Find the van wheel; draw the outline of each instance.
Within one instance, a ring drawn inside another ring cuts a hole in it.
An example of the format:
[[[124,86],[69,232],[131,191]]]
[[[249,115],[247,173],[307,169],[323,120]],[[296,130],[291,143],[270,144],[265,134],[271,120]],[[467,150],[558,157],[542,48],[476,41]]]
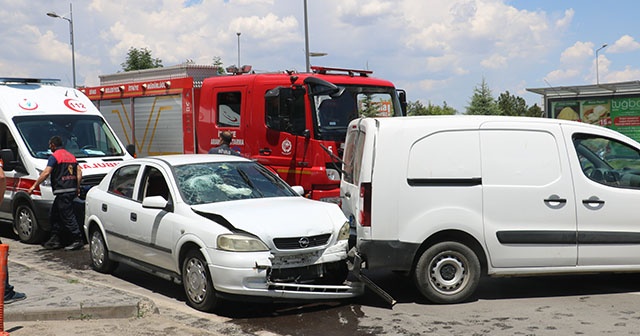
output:
[[[206,312],[211,312],[219,306],[220,301],[216,296],[206,260],[197,250],[190,250],[187,254],[182,265],[182,281],[188,303],[192,307],[198,310]]]
[[[415,275],[415,282],[421,294],[433,303],[443,303],[448,304],[461,302],[465,300],[473,294],[478,285],[480,278],[481,269],[479,260],[475,253],[468,247],[458,242],[443,242],[435,245],[426,250],[421,256],[416,264]]]
[[[21,242],[31,244],[39,243],[43,239],[45,232],[40,226],[37,220],[34,212],[28,204],[18,204],[14,217],[14,229]]]
[[[113,261],[109,258],[109,251],[106,244],[104,237],[99,229],[95,228],[91,230],[89,241],[89,248],[91,260],[91,264],[92,268],[98,272],[108,274],[113,272],[118,265],[118,263]]]

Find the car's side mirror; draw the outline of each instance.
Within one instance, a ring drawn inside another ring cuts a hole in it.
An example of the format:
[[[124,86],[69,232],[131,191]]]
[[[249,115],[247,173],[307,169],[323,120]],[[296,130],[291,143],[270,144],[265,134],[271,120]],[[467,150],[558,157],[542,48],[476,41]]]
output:
[[[144,208],[163,209],[167,206],[168,202],[164,197],[160,196],[152,196],[148,197],[145,197],[142,202],[142,207]]]

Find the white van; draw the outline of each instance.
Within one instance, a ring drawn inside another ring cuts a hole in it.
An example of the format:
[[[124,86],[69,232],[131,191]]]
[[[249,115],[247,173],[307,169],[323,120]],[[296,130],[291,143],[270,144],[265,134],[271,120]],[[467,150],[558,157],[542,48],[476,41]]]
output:
[[[124,148],[102,116],[89,99],[81,92],[73,88],[59,87],[54,85],[57,80],[20,78],[0,78],[0,146],[7,187],[4,200],[0,205],[0,218],[13,221],[14,229],[22,242],[35,244],[45,238],[50,228],[48,213],[53,201],[51,185],[48,179],[37,188],[31,197],[26,193],[45,167],[51,152],[48,147],[49,139],[55,135],[62,137],[65,148],[75,155],[83,171],[82,190],[86,192],[92,185],[97,185],[111,168],[132,157]],[[75,207],[81,212],[84,208],[81,195]]]
[[[342,208],[357,232],[355,267],[384,268],[411,274],[420,292],[434,303],[456,303],[466,300],[474,293],[481,275],[510,276],[603,272],[640,272],[640,213],[633,209],[640,203],[640,143],[612,130],[584,123],[540,118],[465,116],[422,117],[357,119],[350,123],[346,140],[341,188]]]

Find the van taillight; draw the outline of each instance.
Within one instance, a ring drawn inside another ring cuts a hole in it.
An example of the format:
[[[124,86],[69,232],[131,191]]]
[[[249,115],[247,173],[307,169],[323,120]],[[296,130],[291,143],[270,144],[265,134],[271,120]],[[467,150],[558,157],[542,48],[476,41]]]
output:
[[[359,222],[361,226],[366,227],[371,227],[371,183],[362,183],[360,189],[360,199],[362,203],[362,207],[359,214]]]

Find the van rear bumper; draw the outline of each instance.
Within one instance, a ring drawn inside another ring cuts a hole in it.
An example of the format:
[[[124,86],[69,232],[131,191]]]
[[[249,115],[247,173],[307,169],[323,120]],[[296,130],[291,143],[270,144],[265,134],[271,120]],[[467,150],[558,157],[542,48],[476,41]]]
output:
[[[421,244],[396,241],[376,240],[359,240],[357,247],[358,252],[366,263],[366,268],[371,269],[378,269],[382,268],[400,271],[407,271],[411,270],[414,262],[414,257]]]

